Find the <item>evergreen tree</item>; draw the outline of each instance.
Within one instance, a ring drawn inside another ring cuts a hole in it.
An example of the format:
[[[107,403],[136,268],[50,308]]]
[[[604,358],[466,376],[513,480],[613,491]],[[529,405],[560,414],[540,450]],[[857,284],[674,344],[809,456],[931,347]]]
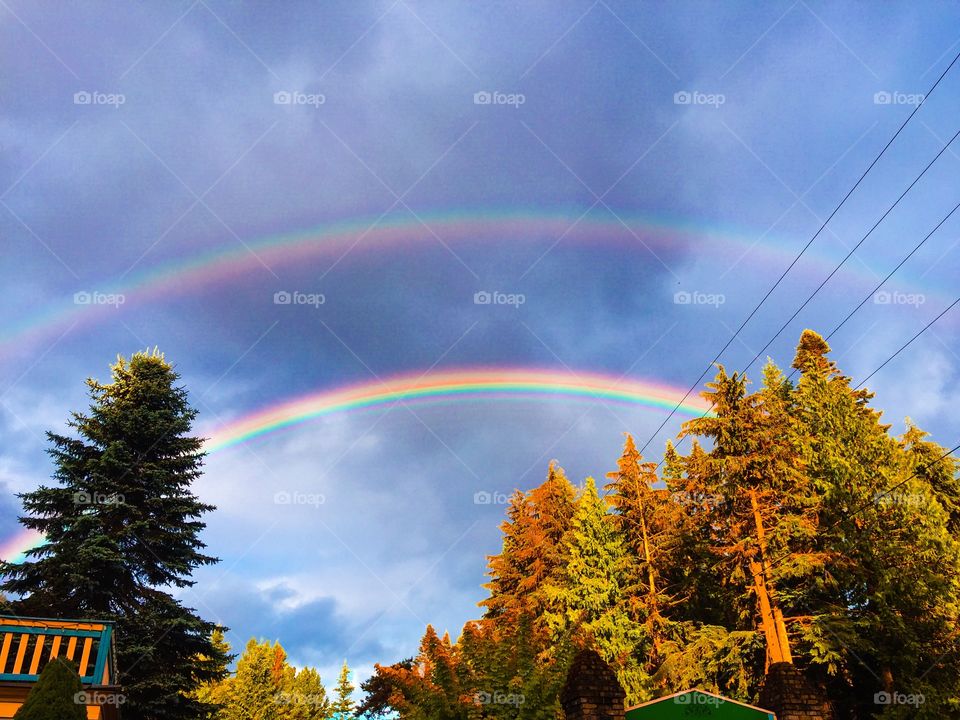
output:
[[[346,661],[344,661],[339,675],[337,684],[335,689],[336,693],[331,707],[332,717],[338,720],[345,720],[353,714],[355,707],[355,703],[352,697],[355,688],[350,681],[350,671]]]
[[[567,542],[565,574],[560,582],[547,584],[547,594],[553,609],[547,615],[548,625],[558,633],[573,630],[596,649],[615,671],[627,695],[627,703],[634,703],[649,697],[648,677],[638,662],[645,634],[642,627],[629,618],[626,592],[628,565],[622,537],[607,512],[606,504],[599,496],[593,479],[589,477],[578,500]]]
[[[37,682],[31,690],[24,703],[14,715],[15,720],[87,720],[86,706],[78,701],[77,696],[84,691],[76,669],[67,661],[58,658],[49,662],[41,673]]]
[[[631,619],[645,626],[646,639],[638,651],[647,672],[652,672],[659,662],[660,649],[667,632],[667,618],[665,614],[670,603],[664,575],[669,572],[673,538],[679,519],[679,512],[667,489],[654,487],[658,482],[655,463],[644,463],[631,436],[627,435],[617,471],[608,473],[607,477],[612,481],[605,487],[609,492],[607,498],[615,511],[612,518],[629,551],[625,562],[627,567],[624,591],[627,606]]]
[[[960,547],[954,533],[957,497],[956,463],[948,458],[938,459],[946,450],[924,440],[924,433],[911,425],[902,439],[895,438],[869,403],[873,396],[867,389],[855,389],[828,356],[830,348],[818,334],[807,329],[801,338],[793,366],[802,373],[793,398],[807,440],[808,474],[822,499],[820,524],[827,530],[817,538],[824,551],[832,554],[828,577],[806,598],[814,613],[801,627],[816,677],[829,688],[841,713],[866,714],[876,711],[870,700],[877,691],[923,694],[928,702],[912,711],[913,717],[944,717],[948,707],[958,713],[956,664],[960,661],[960,582],[957,575]]]
[[[528,494],[516,490],[507,509],[507,520],[500,526],[504,536],[502,553],[489,557],[489,574],[492,579],[486,586],[491,596],[480,604],[487,608],[487,617],[504,617],[518,623],[520,615],[529,614],[538,619],[546,611],[546,601],[542,588],[550,581],[562,577],[566,548],[565,540],[570,528],[574,510],[575,491],[560,467],[551,462],[546,480]]]
[[[128,699],[123,711],[127,720],[171,720],[194,717],[206,711],[192,693],[201,683],[215,678],[222,664],[210,639],[214,627],[161,588],[192,586],[191,571],[217,561],[203,552],[201,516],[214,508],[197,500],[190,486],[201,474],[202,440],[189,434],[196,412],[188,404],[186,390],[176,385],[177,375],[159,353],[137,353],[128,361],[120,357],[112,369],[111,383],[87,380],[92,402],[89,414],[74,413],[69,424],[79,437],[49,433],[58,484],[21,495],[25,512],[19,522],[46,535],[47,543],[31,552],[21,565],[3,564],[3,590],[25,598],[16,605],[19,613],[60,617],[88,617],[116,620],[118,665]]]

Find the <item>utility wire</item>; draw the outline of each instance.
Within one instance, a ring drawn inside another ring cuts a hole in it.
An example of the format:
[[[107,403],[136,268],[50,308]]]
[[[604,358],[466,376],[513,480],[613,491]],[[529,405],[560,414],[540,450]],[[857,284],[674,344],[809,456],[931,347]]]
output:
[[[960,59],[960,53],[958,53],[903,122],[862,174],[800,251],[765,294],[695,381],[671,410],[668,415],[640,449],[641,454],[665,426],[694,390],[698,387],[705,376],[738,336],[792,269],[799,261],[811,245],[889,148],[914,116],[920,109],[950,70]]]
[[[870,236],[927,172],[949,147],[952,142],[960,135],[960,129],[940,150],[917,177],[913,180],[892,205],[886,210],[865,235],[856,243],[839,263],[800,305],[763,346],[743,369],[742,374],[746,372],[789,325],[843,266]]]

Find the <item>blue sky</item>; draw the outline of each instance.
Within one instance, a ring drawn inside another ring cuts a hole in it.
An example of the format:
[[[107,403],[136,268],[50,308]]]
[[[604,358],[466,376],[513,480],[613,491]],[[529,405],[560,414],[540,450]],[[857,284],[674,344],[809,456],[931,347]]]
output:
[[[18,506],[13,495],[49,478],[43,430],[62,429],[69,410],[85,406],[83,378],[102,377],[115,355],[157,345],[177,364],[205,428],[289,397],[397,375],[480,365],[604,373],[688,388],[864,169],[959,50],[958,9],[945,4],[731,3],[333,1],[275,6],[222,2],[52,4],[0,1],[0,158],[3,309],[0,397],[0,532],[12,534]],[[373,665],[413,654],[426,621],[455,635],[481,599],[485,556],[498,550],[502,505],[473,503],[474,494],[532,487],[555,457],[575,482],[612,469],[625,431],[647,441],[664,417],[649,409],[544,399],[538,402],[472,402],[333,415],[210,457],[197,493],[219,506],[204,537],[222,564],[203,571],[183,601],[231,627],[235,646],[253,635],[282,640],[295,662],[318,665],[329,680],[344,657],[364,676]],[[959,71],[956,67],[721,360],[730,368],[742,368],[957,130]],[[75,293],[103,291],[163,265],[345,221],[369,227],[405,221],[415,229],[402,243],[347,243],[299,262],[255,262],[223,283],[170,285],[159,297],[135,298],[86,322],[21,337],[14,328],[70,304]],[[827,332],[957,203],[959,149],[951,148],[767,352],[785,367],[804,326]],[[960,265],[958,222],[950,220],[885,286],[894,302],[868,302],[831,341],[842,368],[863,377],[954,299]],[[957,438],[958,317],[945,317],[869,383],[897,431],[908,414],[948,446]],[[509,213],[562,220],[516,234],[491,221],[472,237],[445,237],[441,216],[488,217]],[[281,290],[323,293],[321,308],[277,306],[272,295]],[[524,294],[522,307],[473,304],[480,290]],[[274,505],[276,492],[322,493],[320,506]],[[677,304],[678,291],[722,296],[723,304]],[[680,425],[675,417],[649,446],[654,460]],[[605,222],[609,238],[590,237]],[[499,93],[486,105],[476,93]]]

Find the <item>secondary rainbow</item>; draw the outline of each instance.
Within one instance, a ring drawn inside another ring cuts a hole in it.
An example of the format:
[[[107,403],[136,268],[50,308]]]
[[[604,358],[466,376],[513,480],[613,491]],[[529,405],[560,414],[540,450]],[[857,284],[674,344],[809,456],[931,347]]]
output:
[[[708,410],[707,404],[694,394],[683,400],[683,390],[662,384],[593,373],[572,373],[549,370],[496,369],[463,369],[440,373],[401,376],[341,388],[310,393],[257,410],[209,431],[205,451],[213,453],[282,429],[335,413],[388,407],[395,404],[435,404],[451,402],[530,399],[539,400],[571,400],[613,402],[660,411],[676,410],[682,416],[701,416]]]
[[[75,326],[115,315],[116,307],[108,303],[98,304],[81,294],[95,292],[107,296],[123,296],[124,306],[152,299],[168,299],[237,279],[255,277],[271,278],[267,267],[277,270],[300,265],[313,258],[330,255],[333,262],[342,256],[388,247],[418,246],[439,243],[435,235],[451,248],[466,243],[484,243],[510,241],[544,242],[544,250],[558,240],[561,245],[613,244],[646,256],[655,264],[654,252],[659,255],[669,249],[697,243],[696,252],[700,257],[722,257],[726,265],[751,253],[751,262],[780,267],[792,256],[789,242],[745,230],[653,216],[622,216],[624,219],[581,217],[581,211],[553,212],[519,210],[515,211],[466,211],[424,214],[418,219],[403,217],[372,218],[328,224],[298,232],[273,235],[200,252],[192,256],[158,264],[115,281],[78,286],[79,302],[73,293],[51,303],[43,302],[39,314],[11,314],[16,320],[0,329],[0,354],[19,348],[26,350],[30,341],[64,332]],[[833,268],[833,258],[809,256],[817,272]],[[856,274],[850,266],[844,272]]]

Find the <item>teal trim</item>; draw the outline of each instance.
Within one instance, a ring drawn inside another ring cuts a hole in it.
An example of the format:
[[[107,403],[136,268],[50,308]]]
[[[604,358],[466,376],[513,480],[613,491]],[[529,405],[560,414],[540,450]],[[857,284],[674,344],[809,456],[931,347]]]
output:
[[[104,667],[107,661],[107,657],[112,635],[112,627],[107,626],[104,630],[101,636],[94,668],[93,675],[95,682],[102,682]]]
[[[49,635],[67,637],[76,637],[85,638],[89,637],[98,638],[110,628],[105,628],[105,631],[89,630],[81,630],[31,627],[27,626],[6,626],[0,625],[0,636],[10,633],[14,634],[45,635]]]
[[[114,677],[112,647],[113,623],[103,622],[103,630],[82,630],[63,628],[10,625],[0,625],[0,636],[9,635],[15,638],[19,650],[19,636],[27,635],[28,648],[36,642],[35,638],[41,636],[87,639],[97,640],[96,653],[88,667],[92,669],[80,679],[84,685],[99,684],[103,676],[104,669],[109,664],[111,681]],[[0,681],[35,683],[38,679],[40,674],[20,673],[0,673]],[[49,658],[49,646],[45,642],[44,654]],[[60,621],[64,622],[100,622],[98,621]],[[62,652],[66,653],[66,647],[62,646]],[[79,657],[74,656],[75,661],[79,663]],[[30,662],[25,655],[24,662]],[[28,654],[32,659],[32,650]],[[30,619],[41,621],[46,619]],[[27,618],[13,618],[22,620]]]

